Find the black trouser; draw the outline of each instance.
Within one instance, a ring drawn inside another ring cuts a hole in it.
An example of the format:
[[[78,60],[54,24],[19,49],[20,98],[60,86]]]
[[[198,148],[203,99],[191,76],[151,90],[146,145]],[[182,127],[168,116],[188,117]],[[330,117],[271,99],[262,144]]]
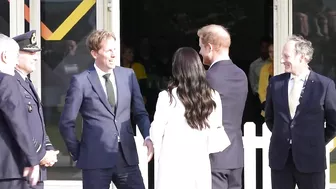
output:
[[[325,172],[303,173],[298,171],[295,166],[294,161],[293,163],[292,151],[290,150],[286,164],[283,170],[271,170],[272,188],[273,189],[295,189],[296,184],[297,185],[299,189],[325,189]]]

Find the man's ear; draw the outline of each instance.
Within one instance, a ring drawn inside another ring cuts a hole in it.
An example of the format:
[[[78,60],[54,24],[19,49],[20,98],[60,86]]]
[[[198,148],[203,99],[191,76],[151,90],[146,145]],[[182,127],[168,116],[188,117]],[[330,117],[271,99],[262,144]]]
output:
[[[207,45],[208,45],[210,52],[214,49],[213,48],[212,44],[208,43]]]
[[[1,51],[0,57],[1,61],[7,64],[7,53],[8,52],[4,51],[2,53]]]
[[[96,51],[92,50],[90,52],[93,58],[96,59],[98,54]]]
[[[306,62],[306,57],[304,55],[300,55],[300,62]]]

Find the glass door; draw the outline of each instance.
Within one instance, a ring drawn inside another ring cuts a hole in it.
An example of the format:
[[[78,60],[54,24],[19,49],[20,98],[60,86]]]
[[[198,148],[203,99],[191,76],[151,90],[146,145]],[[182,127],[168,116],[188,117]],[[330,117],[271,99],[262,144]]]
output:
[[[48,169],[48,180],[81,180],[81,173],[79,169],[74,168],[74,163],[72,162],[58,129],[58,125],[63,108],[66,93],[72,76],[85,70],[94,62],[90,54],[85,45],[86,38],[92,31],[96,29],[98,24],[104,27],[97,18],[96,13],[101,12],[104,6],[96,6],[96,0],[25,0],[21,7],[16,10],[24,10],[24,23],[19,26],[24,28],[22,32],[33,29],[37,31],[37,37],[39,40],[39,44],[42,48],[40,55],[40,63],[36,71],[30,75],[42,99],[46,129],[51,141],[56,149],[60,150],[57,163],[52,167]],[[81,128],[82,122],[80,116],[77,120],[76,130],[79,138],[81,134]]]

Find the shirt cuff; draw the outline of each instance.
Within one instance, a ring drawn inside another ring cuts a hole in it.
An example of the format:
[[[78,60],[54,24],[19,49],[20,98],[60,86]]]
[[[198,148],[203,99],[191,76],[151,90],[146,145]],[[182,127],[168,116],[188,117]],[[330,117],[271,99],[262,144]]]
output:
[[[151,140],[150,137],[151,136],[147,136],[145,139],[145,142],[147,140]]]

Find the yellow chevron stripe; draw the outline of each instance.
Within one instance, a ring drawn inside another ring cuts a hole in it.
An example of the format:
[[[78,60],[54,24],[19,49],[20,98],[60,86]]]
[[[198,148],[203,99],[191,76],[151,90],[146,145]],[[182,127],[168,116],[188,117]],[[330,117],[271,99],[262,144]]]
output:
[[[83,0],[77,7],[53,33],[48,39],[49,40],[61,40],[74,26],[90,9],[96,2],[96,0]]]

